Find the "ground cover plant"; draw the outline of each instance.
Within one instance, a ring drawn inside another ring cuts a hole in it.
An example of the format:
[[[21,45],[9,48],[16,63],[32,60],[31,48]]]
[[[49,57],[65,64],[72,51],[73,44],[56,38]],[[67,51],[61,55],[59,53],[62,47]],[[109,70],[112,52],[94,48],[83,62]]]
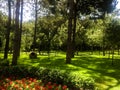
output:
[[[23,66],[6,66],[2,67],[4,66],[0,67],[0,72],[2,76],[0,78],[1,82],[0,84],[1,88],[6,88],[4,89],[10,90],[8,89],[12,90],[12,88],[18,88],[22,87],[22,89],[25,89],[29,87],[29,89],[32,88],[38,87],[42,89],[40,90],[67,90],[67,85],[69,89],[70,90],[75,90],[81,88],[91,89],[93,90],[94,86],[93,87],[93,83],[88,82],[88,80],[85,80],[87,81],[81,79],[77,77],[77,78],[72,76],[72,77],[70,76],[68,72],[62,72],[58,70],[54,69],[50,69],[39,67]],[[56,84],[59,86],[55,87],[54,85],[54,84]],[[48,87],[48,83],[49,83],[50,87],[49,89]],[[51,84],[48,82],[55,83],[53,84]],[[13,82],[13,84],[10,83]],[[41,83],[43,84],[41,85],[40,83]],[[24,80],[25,82],[22,81]],[[38,82],[41,81],[42,81],[42,82]],[[37,82],[37,87],[36,85]],[[35,90],[37,90],[36,88]],[[29,78],[30,77],[32,78]],[[19,82],[21,83],[18,83]],[[59,89],[56,89],[57,88]]]
[[[55,83],[53,83],[49,82],[45,84],[41,81],[34,78],[28,78],[30,77],[19,79],[21,80],[16,79],[16,77],[4,78],[3,76],[2,79],[0,82],[0,90],[68,90],[67,86],[65,85],[61,86],[63,85],[58,85]]]
[[[119,80],[120,76],[119,73],[120,73],[119,69],[120,69],[119,65],[120,61],[119,62],[119,57],[116,53],[114,60],[114,64],[112,66],[111,64],[112,60],[107,58],[109,57],[107,55],[105,56],[99,55],[99,53],[97,52],[92,55],[88,52],[81,52],[72,59],[72,63],[70,64],[65,64],[65,53],[63,52],[58,52],[57,54],[53,53],[50,53],[50,57],[48,58],[47,54],[38,55],[38,58],[36,59],[29,59],[29,53],[27,54],[23,53],[18,61],[20,63],[17,65],[24,65],[38,67],[42,67],[52,69],[57,69],[59,71],[69,72],[69,75],[73,76],[80,77],[81,81],[84,81],[89,84],[89,83],[93,83],[91,82],[95,81],[95,86],[98,87],[94,89],[100,88],[97,90],[119,90],[120,86],[120,84]],[[74,81],[76,79],[73,79],[73,82],[75,82],[78,80]],[[33,72],[35,71],[34,69]],[[67,77],[67,79],[66,82],[68,79]]]

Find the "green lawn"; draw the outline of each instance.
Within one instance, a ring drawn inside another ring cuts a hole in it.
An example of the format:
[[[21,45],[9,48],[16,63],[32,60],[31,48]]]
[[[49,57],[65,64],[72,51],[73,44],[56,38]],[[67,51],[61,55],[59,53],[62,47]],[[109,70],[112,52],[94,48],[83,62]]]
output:
[[[55,56],[55,53],[51,53],[49,60],[47,55],[38,55],[38,58],[36,59],[29,59],[29,53],[23,53],[18,61],[19,64],[23,64],[27,65],[36,66],[45,67],[55,69],[53,68],[58,69],[68,71],[72,74],[70,75],[77,75],[85,79],[89,78],[93,78],[95,80],[95,84],[99,89],[97,90],[120,90],[120,56],[116,55],[114,61],[114,65],[111,65],[111,60],[106,58],[108,57],[107,55],[105,56],[100,55],[97,53],[93,54],[95,55],[90,55],[90,53],[88,52],[79,52],[79,53],[78,57],[76,54],[75,58],[72,59],[72,63],[70,64],[65,64],[65,55],[67,55],[63,52],[58,52]],[[11,59],[11,54],[10,57]]]

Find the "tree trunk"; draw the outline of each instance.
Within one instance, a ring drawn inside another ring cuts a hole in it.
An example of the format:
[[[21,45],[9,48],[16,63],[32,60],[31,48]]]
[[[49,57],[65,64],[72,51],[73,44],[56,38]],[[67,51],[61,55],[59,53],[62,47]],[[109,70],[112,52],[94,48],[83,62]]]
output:
[[[76,50],[74,49],[76,48],[75,45],[76,47],[75,41],[76,31],[76,27],[77,15],[77,3],[78,2],[74,3],[74,14],[73,19],[74,19],[73,23],[74,21],[73,26],[73,31],[72,44],[72,58],[74,58],[74,55]]]
[[[38,9],[37,4],[38,4],[38,0],[35,0],[35,24],[34,31],[33,44],[33,52],[35,50],[36,44],[36,37],[37,25],[38,14],[38,10],[36,9]]]
[[[19,45],[18,45],[20,41],[19,38],[20,34],[19,25],[19,14],[20,4],[20,0],[17,0],[16,5],[16,12],[15,25],[14,38],[13,51],[12,65],[17,65],[18,53],[19,55],[18,51],[19,53],[18,48],[19,50]]]
[[[99,48],[99,55],[101,54],[100,51],[101,52]]]
[[[93,49],[94,45],[92,43],[91,50],[91,55],[93,55]]]
[[[9,46],[9,41],[10,35],[11,23],[11,0],[8,0],[8,21],[6,35],[6,40],[4,54],[4,59],[7,59],[8,58]]]
[[[118,46],[118,55],[120,55],[119,44]]]
[[[20,32],[19,41],[20,39],[18,46],[19,44],[18,52],[18,56],[20,56],[20,54],[21,42],[22,31],[22,27],[23,15],[23,0],[21,0],[21,11],[20,20],[21,18],[20,23]]]
[[[108,59],[110,59],[110,55],[111,53],[109,49],[108,55]]]
[[[103,45],[102,46],[103,56],[105,56],[105,44],[104,46],[105,42],[104,37],[103,38]],[[104,35],[104,32],[103,33]]]
[[[67,48],[66,59],[66,63],[71,63],[71,59],[72,55],[71,57],[72,53],[72,32],[73,28],[72,24],[73,16],[73,7],[74,3],[73,5],[74,1],[75,0],[68,0],[69,6],[69,12],[68,25],[68,33],[67,44]]]
[[[103,39],[102,46],[103,56],[105,56],[105,30],[103,30]],[[103,25],[107,24],[105,22],[105,17],[106,13],[104,11],[103,13]]]
[[[114,48],[112,46],[112,66],[114,63]]]
[[[52,40],[48,39],[48,52],[47,50],[48,55],[48,59],[50,59],[50,53],[51,41]]]

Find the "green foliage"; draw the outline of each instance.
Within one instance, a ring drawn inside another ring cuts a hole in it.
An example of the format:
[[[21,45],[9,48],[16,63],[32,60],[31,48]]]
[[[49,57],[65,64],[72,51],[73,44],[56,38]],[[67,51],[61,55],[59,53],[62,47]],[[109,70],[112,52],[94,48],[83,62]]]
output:
[[[103,39],[103,35],[101,34],[103,34],[102,29],[101,31],[98,27],[98,29],[91,29],[87,31],[86,35],[87,39],[86,40],[88,41],[86,41],[89,46],[93,46],[91,45],[97,46],[101,46],[102,44]]]
[[[88,19],[87,16],[86,18],[78,22],[77,21],[77,26],[76,31],[77,29],[76,36],[76,42],[77,48],[80,48],[84,50],[85,49],[86,50],[87,49],[88,51],[87,47],[93,47],[91,46],[101,47],[102,46],[103,36],[103,30],[105,26],[103,26],[103,21],[101,20],[93,20],[93,21]],[[81,48],[84,47],[86,48]]]
[[[67,1],[65,0],[43,0],[42,3],[43,4],[39,3],[41,4],[42,8],[46,9],[47,11],[47,13],[57,15],[61,15],[66,16],[67,10]]]
[[[73,58],[71,64],[65,64],[65,52],[58,52],[57,51],[56,56],[54,52],[51,52],[50,59],[48,59],[48,57],[46,54],[38,55],[38,58],[36,59],[29,59],[29,54],[25,53],[21,53],[21,56],[18,61],[18,65],[21,65],[21,67],[25,65],[27,65],[24,67],[28,70],[21,69],[25,71],[26,72],[21,72],[17,75],[22,76],[28,76],[35,77],[39,76],[41,77],[37,77],[40,78],[42,77],[40,76],[43,71],[46,68],[52,69],[56,69],[61,72],[62,70],[63,74],[65,72],[69,72],[70,77],[73,78],[77,78],[70,82],[78,81],[76,82],[79,83],[80,83],[86,80],[86,82],[89,81],[91,82],[94,81],[88,78],[93,78],[95,81],[94,85],[98,87],[98,89],[104,90],[117,88],[114,90],[118,90],[120,87],[119,81],[120,75],[119,76],[120,71],[120,67],[119,67],[120,62],[119,58],[120,58],[116,50],[114,60],[114,65],[111,65],[111,59],[108,59],[108,53],[106,53],[106,56],[103,56],[101,51],[96,51],[98,52],[93,52],[93,55],[90,54],[90,52],[78,52],[78,55],[75,55],[75,58]],[[3,56],[0,53],[0,55],[2,58]],[[27,67],[29,66],[35,66],[33,67]],[[76,84],[77,86],[82,84]],[[77,79],[80,79],[80,82],[78,82],[79,80]],[[4,70],[4,68],[0,69],[3,70]],[[49,71],[49,70],[46,70],[46,72]],[[38,68],[40,69],[38,72]],[[10,71],[8,68],[8,72]],[[13,70],[13,74],[15,73]],[[45,68],[41,68],[42,67],[43,67]],[[8,74],[3,74],[6,75]],[[66,81],[67,82],[70,80]],[[107,50],[106,52],[108,52]],[[43,53],[45,53],[44,51]],[[1,75],[1,71],[0,73]],[[51,80],[50,78],[49,80]],[[89,86],[91,86],[90,84]],[[72,90],[74,90],[73,88]],[[75,90],[77,90],[76,88]],[[28,72],[29,71],[31,72]]]
[[[38,38],[39,48],[42,50],[48,50],[48,51],[52,48],[56,49],[54,47],[58,48],[59,47],[61,42],[60,41],[59,37],[59,33],[61,29],[60,29],[62,25],[63,23],[64,25],[65,19],[63,17],[59,16],[44,16],[46,17],[39,18],[39,23],[38,21],[39,25],[38,26],[39,30],[36,32],[38,32],[37,36]]]
[[[9,60],[5,59],[4,61],[3,58],[0,62],[0,66],[9,66]]]
[[[51,82],[63,85],[65,84],[70,88],[82,88],[90,90],[94,90],[93,80],[81,80],[83,79],[76,77],[78,76],[74,77],[69,75],[69,72],[63,72],[56,69],[50,69],[39,67],[35,67],[19,66],[12,66],[8,67],[0,67],[0,71],[1,75],[3,75],[5,77],[10,77],[12,76],[20,78],[29,77],[37,78],[43,81],[44,83]]]
[[[0,50],[4,48],[3,46],[4,46],[5,35],[6,25],[7,25],[6,22],[6,17],[3,13],[3,12],[0,11]]]
[[[108,41],[109,44],[113,46],[114,45],[115,46],[116,45],[120,45],[120,24],[119,20],[114,19],[112,20],[108,23],[108,26],[107,26],[105,31],[106,37]]]
[[[0,37],[0,49],[2,46],[2,41]]]
[[[28,76],[29,74],[29,70],[26,68],[22,66],[21,67],[19,66],[12,66],[6,67],[8,66],[4,67],[6,66],[2,67],[0,67],[0,72],[2,76],[7,77],[12,77],[12,76],[21,78],[24,77]]]
[[[22,38],[21,46],[22,50],[26,51],[30,51],[30,46],[32,45],[33,35],[33,30],[34,32],[33,28],[34,30],[33,26],[34,28],[34,23],[32,22],[27,22],[23,24]]]
[[[93,1],[89,0],[87,0],[81,1],[83,0],[78,0],[78,11],[82,13],[83,14],[88,14],[93,13],[93,10],[90,9],[93,8],[98,11],[94,14],[99,16],[99,12],[102,12],[102,14],[105,14],[103,12],[105,12],[110,13],[115,9],[117,2],[117,0],[91,0]]]

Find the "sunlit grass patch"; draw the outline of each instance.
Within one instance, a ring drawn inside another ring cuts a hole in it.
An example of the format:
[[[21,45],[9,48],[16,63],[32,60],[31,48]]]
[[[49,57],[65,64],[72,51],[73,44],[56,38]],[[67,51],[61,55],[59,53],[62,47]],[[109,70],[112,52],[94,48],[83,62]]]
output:
[[[66,53],[64,52],[56,52],[58,53],[52,52],[48,58],[48,56],[46,52],[45,55],[39,55],[38,53],[38,58],[36,59],[30,59],[29,57],[29,53],[21,53],[21,56],[18,61],[18,65],[26,65],[38,67],[43,67],[51,69],[59,69],[61,71],[66,71],[70,72],[71,75],[75,75],[80,77],[83,78],[93,78],[95,81],[95,85],[101,89],[99,90],[117,90],[118,87],[120,87],[120,79],[119,81],[120,75],[120,59],[119,61],[120,56],[116,53],[114,59],[114,63],[113,65],[111,64],[112,60],[110,59],[108,59],[108,54],[105,55],[107,56],[103,56],[101,52],[99,56],[99,52],[94,52],[93,55],[89,52],[79,52],[77,56],[76,54],[75,56],[72,60],[71,64],[67,64],[65,63],[66,57]],[[11,56],[10,57],[11,59]]]

